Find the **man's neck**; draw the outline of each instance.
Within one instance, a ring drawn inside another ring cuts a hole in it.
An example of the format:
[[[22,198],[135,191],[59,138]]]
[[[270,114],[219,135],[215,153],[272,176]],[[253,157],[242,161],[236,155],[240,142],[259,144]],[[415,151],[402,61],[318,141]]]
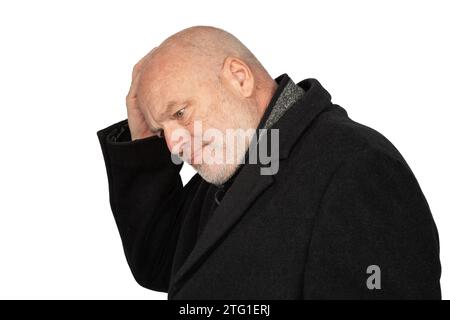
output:
[[[263,87],[262,91],[259,96],[261,97],[257,100],[258,106],[258,124],[261,121],[271,101],[274,94],[278,88],[278,84],[275,80],[271,80],[269,86]]]

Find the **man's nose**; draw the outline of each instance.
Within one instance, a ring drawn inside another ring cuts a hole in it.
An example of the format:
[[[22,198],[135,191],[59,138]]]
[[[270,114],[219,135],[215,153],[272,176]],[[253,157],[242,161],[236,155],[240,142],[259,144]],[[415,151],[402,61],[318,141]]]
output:
[[[164,128],[164,137],[169,150],[173,154],[179,155],[186,143],[188,143],[189,139],[189,133],[187,130],[180,127],[168,127]]]

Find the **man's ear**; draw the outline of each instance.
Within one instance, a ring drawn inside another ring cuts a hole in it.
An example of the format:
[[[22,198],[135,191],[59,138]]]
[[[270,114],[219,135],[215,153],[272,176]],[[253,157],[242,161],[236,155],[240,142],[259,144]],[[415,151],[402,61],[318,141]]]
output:
[[[232,90],[238,95],[245,98],[252,96],[254,92],[255,80],[252,72],[246,63],[242,60],[236,57],[229,56],[224,60],[222,72],[224,78]]]

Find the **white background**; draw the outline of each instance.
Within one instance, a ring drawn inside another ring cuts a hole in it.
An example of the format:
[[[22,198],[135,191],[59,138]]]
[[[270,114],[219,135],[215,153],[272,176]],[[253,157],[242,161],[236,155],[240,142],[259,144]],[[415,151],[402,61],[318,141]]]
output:
[[[1,142],[0,173],[0,299],[47,299],[167,299],[167,294],[147,290],[135,283],[126,263],[119,236],[109,206],[106,173],[96,131],[126,118],[125,99],[134,63],[168,36],[184,28],[195,25],[213,25],[232,32],[249,47],[266,67],[273,78],[285,72],[296,82],[309,77],[317,78],[331,94],[334,102],[344,107],[352,119],[372,127],[387,136],[402,153],[412,168],[429,203],[440,233],[443,274],[441,280],[443,298],[450,298],[449,256],[450,252],[449,208],[450,156],[449,145],[450,25],[448,1],[230,1],[15,1],[0,2],[0,126]],[[187,180],[193,171],[183,169],[183,180]]]

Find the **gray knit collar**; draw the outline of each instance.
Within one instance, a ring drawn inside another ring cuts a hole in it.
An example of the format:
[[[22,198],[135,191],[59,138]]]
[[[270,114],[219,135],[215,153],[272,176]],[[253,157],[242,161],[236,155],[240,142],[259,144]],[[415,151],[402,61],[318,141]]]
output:
[[[264,125],[260,128],[266,129],[271,128],[273,124],[277,122],[290,107],[299,99],[304,95],[305,91],[301,87],[297,86],[293,80],[288,76],[285,72],[274,80],[279,84],[267,108],[266,113],[263,120]]]

